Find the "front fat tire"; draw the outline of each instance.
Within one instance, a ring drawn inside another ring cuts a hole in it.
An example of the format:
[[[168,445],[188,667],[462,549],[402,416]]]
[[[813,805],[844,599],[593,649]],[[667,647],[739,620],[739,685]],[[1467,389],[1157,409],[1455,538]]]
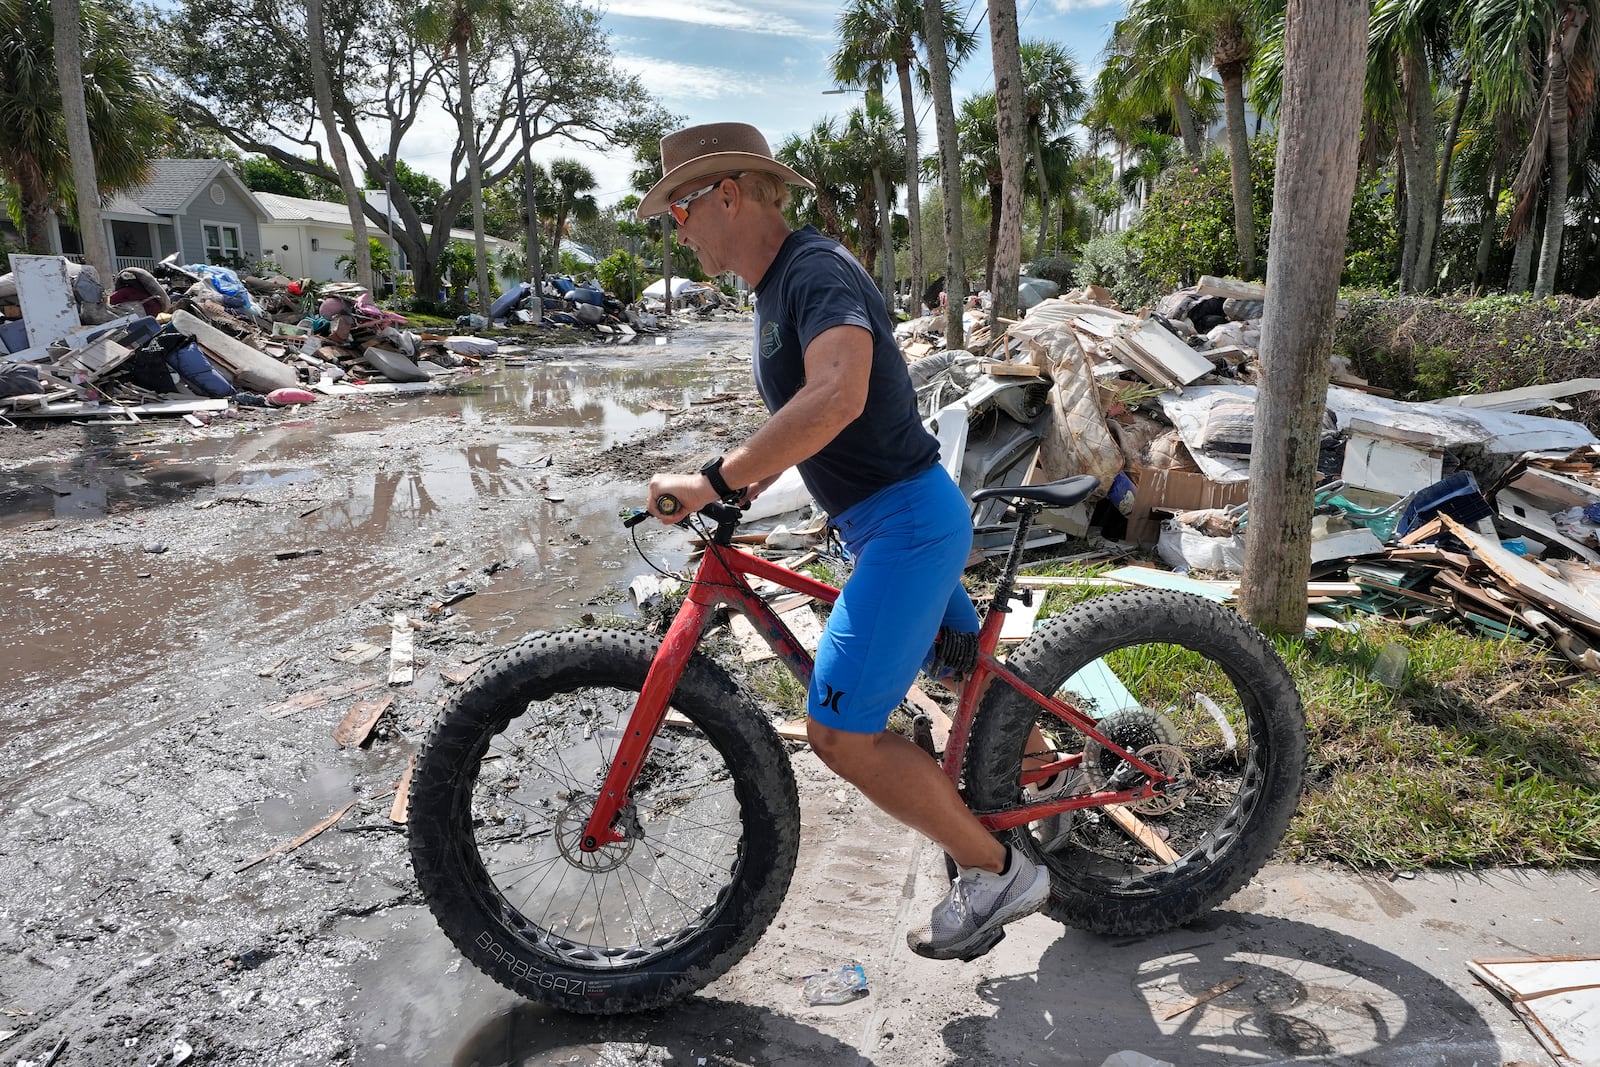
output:
[[[479,852],[473,824],[473,792],[480,760],[492,740],[534,701],[597,686],[637,692],[658,649],[658,639],[630,631],[584,630],[532,634],[481,669],[447,706],[423,746],[414,775],[409,804],[410,849],[415,874],[427,904],[447,936],[480,970],[519,995],[572,1013],[607,1014],[649,1010],[674,1002],[714,981],[752,949],[778,910],[795,868],[799,834],[798,793],[786,751],[761,712],[720,667],[699,654],[691,659],[671,703],[700,729],[731,772],[743,833],[736,870],[707,923],[665,952],[637,966],[581,967],[539,950],[532,922],[516,913],[490,877]]]
[[[1038,691],[1051,694],[1078,671],[1114,650],[1137,645],[1172,644],[1205,656],[1228,678],[1241,700],[1258,774],[1247,803],[1214,856],[1186,859],[1127,890],[1067,861],[1051,858],[1052,897],[1044,912],[1066,924],[1106,935],[1144,935],[1186,924],[1230,898],[1266,863],[1282,837],[1297,806],[1307,749],[1302,701],[1287,668],[1265,637],[1237,614],[1201,597],[1169,591],[1138,590],[1097,596],[1040,626],[1007,660],[1007,665]],[[993,811],[1015,806],[1020,795],[1020,758],[1039,707],[1000,680],[992,683],[976,717],[967,764],[967,786],[975,811]],[[1011,839],[1044,861],[1034,836],[1018,830]]]

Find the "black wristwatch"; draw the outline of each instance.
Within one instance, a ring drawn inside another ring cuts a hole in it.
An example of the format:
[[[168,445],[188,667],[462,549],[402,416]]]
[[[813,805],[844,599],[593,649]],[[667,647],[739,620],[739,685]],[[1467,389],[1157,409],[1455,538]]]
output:
[[[725,457],[719,455],[704,465],[700,471],[708,480],[713,489],[724,502],[733,503],[737,501],[740,493],[729,485],[723,476],[721,470]]]

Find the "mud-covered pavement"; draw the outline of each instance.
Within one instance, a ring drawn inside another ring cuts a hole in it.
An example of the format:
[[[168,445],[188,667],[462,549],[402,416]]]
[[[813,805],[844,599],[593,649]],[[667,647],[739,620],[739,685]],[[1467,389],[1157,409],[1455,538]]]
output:
[[[566,1018],[520,1002],[463,963],[417,898],[391,793],[455,676],[527,631],[627,610],[626,583],[647,569],[617,520],[659,466],[691,468],[758,417],[748,378],[748,322],[721,322],[675,334],[670,345],[537,353],[527,366],[479,376],[450,395],[259,414],[197,430],[175,423],[0,431],[0,552],[8,577],[0,646],[0,1064],[62,1064],[542,1064],[781,1065],[1090,1064],[1129,1048],[1179,1064],[1306,1062],[1442,1065],[1544,1060],[1518,1021],[1464,975],[1465,957],[1578,950],[1594,923],[1570,926],[1572,883],[1431,878],[1395,884],[1297,868],[1275,868],[1200,927],[1133,942],[1093,938],[1033,917],[976,965],[938,964],[909,955],[903,936],[941,893],[939,857],[800,752],[795,755],[805,825],[796,880],[777,922],[750,957],[703,994],[666,1013],[619,1019]],[[417,621],[415,683],[350,692],[352,684],[386,677],[386,655],[361,664],[358,643],[385,646],[396,611]],[[851,960],[865,964],[873,994],[849,1006],[804,1007],[794,980]],[[387,691],[395,697],[369,746],[342,749],[330,735],[351,704]],[[641,526],[646,553],[668,569],[684,561],[682,534]],[[352,804],[337,825],[304,844],[246,867]],[[320,707],[284,702],[317,689],[338,693]],[[1235,976],[1243,983],[1168,1016]]]

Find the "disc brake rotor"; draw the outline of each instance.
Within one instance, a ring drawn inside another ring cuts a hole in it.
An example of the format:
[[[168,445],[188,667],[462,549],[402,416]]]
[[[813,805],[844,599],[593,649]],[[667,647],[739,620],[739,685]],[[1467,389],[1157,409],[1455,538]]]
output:
[[[1156,769],[1171,780],[1164,790],[1128,806],[1136,813],[1147,816],[1163,815],[1183,805],[1194,788],[1194,780],[1189,760],[1179,747],[1167,744],[1153,744],[1138,750],[1133,754]]]
[[[604,845],[591,852],[584,852],[581,847],[587,821],[595,806],[595,797],[574,794],[557,816],[553,825],[557,847],[567,863],[593,873],[605,873],[616,869],[625,863],[642,834],[633,804],[628,804],[619,814],[619,819],[624,829],[624,835],[621,841]]]

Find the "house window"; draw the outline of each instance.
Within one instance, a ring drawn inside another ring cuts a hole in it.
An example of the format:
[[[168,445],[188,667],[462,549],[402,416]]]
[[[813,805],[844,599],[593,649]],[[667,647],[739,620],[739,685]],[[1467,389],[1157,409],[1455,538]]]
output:
[[[235,265],[242,262],[240,229],[236,225],[202,222],[202,231],[207,261],[214,264]]]

